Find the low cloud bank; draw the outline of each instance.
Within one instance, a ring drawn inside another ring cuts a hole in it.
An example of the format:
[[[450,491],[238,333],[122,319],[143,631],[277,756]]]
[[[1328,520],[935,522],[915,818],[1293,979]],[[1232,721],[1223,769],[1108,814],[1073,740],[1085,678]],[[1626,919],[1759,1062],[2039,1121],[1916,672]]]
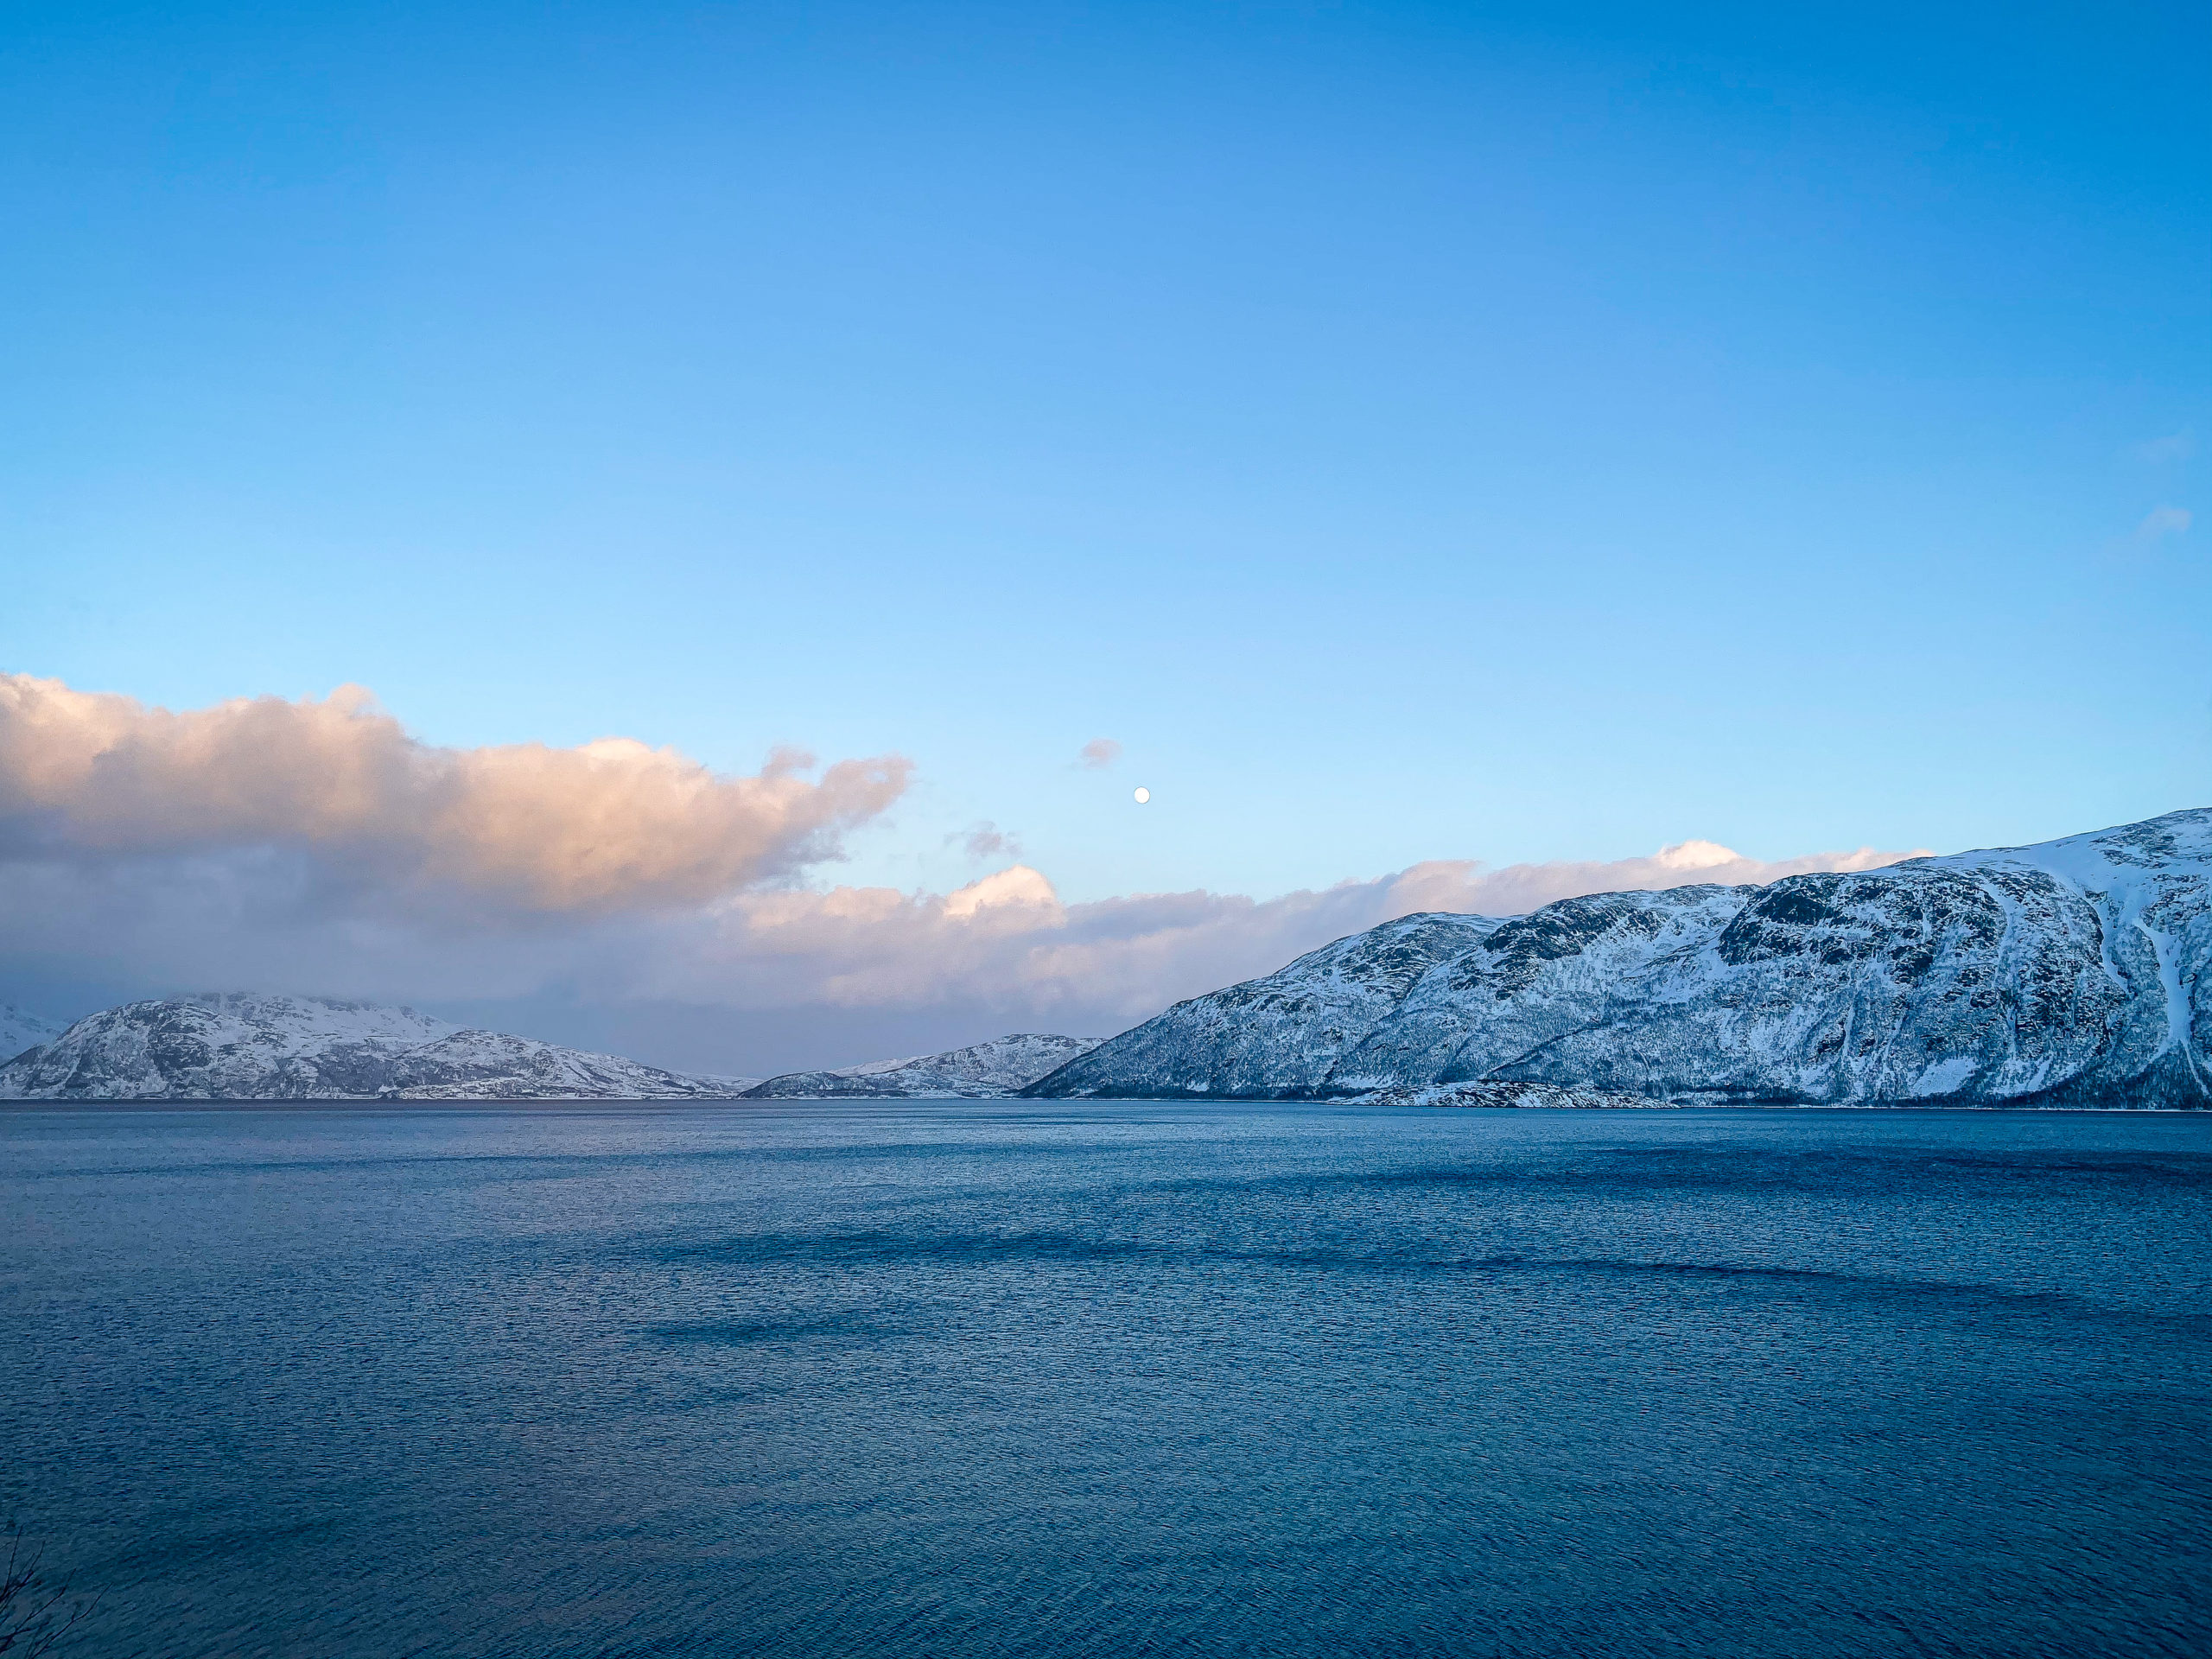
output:
[[[944,896],[856,887],[738,895],[684,925],[683,949],[664,957],[662,971],[641,963],[650,995],[679,1001],[706,990],[742,1006],[824,1002],[851,1007],[924,1007],[947,999],[1001,1010],[1009,1018],[1065,1016],[1089,1029],[1121,1028],[1181,999],[1269,970],[1320,944],[1408,913],[1439,910],[1510,915],[1580,893],[1706,883],[1758,884],[1809,871],[1870,869],[1911,855],[1864,849],[1770,862],[1751,860],[1709,842],[1688,842],[1647,857],[1606,862],[1536,862],[1491,870],[1473,861],[1428,861],[1390,875],[1262,900],[1199,891],[1065,905],[1042,872],[1018,864]]]
[[[458,750],[421,745],[357,690],[299,703],[264,698],[179,715],[20,676],[0,679],[0,997],[67,1015],[120,997],[203,988],[281,989],[462,1007],[467,1018],[691,1070],[756,1071],[863,1059],[1027,1027],[1108,1035],[1180,999],[1271,969],[1326,941],[1418,910],[1519,913],[1575,893],[1700,882],[1760,883],[1808,870],[1870,868],[1908,855],[1866,849],[1761,863],[1707,842],[1684,842],[1644,859],[1504,867],[1450,861],[1264,900],[1201,891],[1065,904],[1044,872],[1017,862],[948,894],[789,884],[899,794],[908,767],[896,758],[840,762],[810,780],[799,756],[783,756],[753,778],[718,775],[674,753],[629,741]]]

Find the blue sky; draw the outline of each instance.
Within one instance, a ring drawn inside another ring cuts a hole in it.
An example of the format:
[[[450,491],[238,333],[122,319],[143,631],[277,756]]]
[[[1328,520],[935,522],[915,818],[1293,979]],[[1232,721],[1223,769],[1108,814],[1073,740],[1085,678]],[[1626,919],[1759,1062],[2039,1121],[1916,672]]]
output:
[[[0,666],[176,707],[360,682],[424,740],[454,745],[629,735],[749,772],[772,743],[915,760],[912,789],[836,877],[944,890],[977,873],[957,836],[993,822],[1071,899],[1195,887],[1262,895],[1440,859],[1620,859],[1697,836],[1765,858],[1862,845],[1950,849],[2040,838],[2205,802],[2212,762],[2212,601],[2204,483],[2212,428],[2211,27],[2202,7],[1582,8],[1185,5],[13,8],[1,24]],[[1108,771],[1073,764],[1095,737],[1126,746]]]

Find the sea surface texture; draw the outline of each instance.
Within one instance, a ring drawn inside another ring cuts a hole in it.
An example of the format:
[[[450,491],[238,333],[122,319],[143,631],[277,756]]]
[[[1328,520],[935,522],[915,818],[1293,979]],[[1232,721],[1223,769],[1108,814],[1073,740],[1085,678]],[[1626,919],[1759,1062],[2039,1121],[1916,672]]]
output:
[[[2212,1652],[2212,1117],[2167,1115],[1735,1111],[1571,1112],[903,1101],[617,1111],[10,1110],[0,1121],[0,1509],[48,1543],[47,1564],[102,1598],[64,1655],[2029,1655]]]

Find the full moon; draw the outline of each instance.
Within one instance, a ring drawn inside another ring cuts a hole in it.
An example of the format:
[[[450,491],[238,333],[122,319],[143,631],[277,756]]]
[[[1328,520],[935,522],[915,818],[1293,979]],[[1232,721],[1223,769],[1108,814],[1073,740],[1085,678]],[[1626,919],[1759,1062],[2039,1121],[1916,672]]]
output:
[[[1141,804],[1147,803],[1151,798],[1149,789],[1139,785],[1134,791],[1134,799],[1137,804]]]

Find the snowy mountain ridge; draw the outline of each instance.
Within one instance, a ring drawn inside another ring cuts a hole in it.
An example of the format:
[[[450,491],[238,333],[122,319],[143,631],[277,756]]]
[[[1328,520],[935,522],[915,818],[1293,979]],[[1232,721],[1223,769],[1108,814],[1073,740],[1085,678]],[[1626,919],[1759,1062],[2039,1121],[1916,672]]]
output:
[[[1033,1033],[1015,1033],[938,1054],[874,1062],[835,1070],[796,1072],[772,1077],[747,1091],[747,1098],[939,1097],[994,1098],[1014,1096],[1049,1072],[1096,1047],[1100,1039]]]
[[[1692,1103],[1733,1102],[2176,1106],[2212,1105],[2212,808],[2034,845],[1923,858],[1872,871],[1796,875],[1764,887],[1694,887],[1569,898],[1520,918],[1413,915],[1320,948],[1274,974],[1191,1000],[1081,1056],[1028,1090],[1035,1096],[1344,1097],[1478,1084],[1526,1084]]]
[[[0,1068],[0,1100],[658,1100],[836,1097],[1005,1097],[1094,1046],[1096,1040],[1020,1033],[942,1053],[771,1078],[684,1076],[624,1058],[453,1024],[407,1008],[325,998],[214,994],[131,1002],[91,1015],[64,1029],[25,1015],[25,1050]]]
[[[520,1037],[461,1027],[407,1008],[312,997],[207,995],[132,1002],[86,1017],[0,1068],[0,1098],[27,1100],[352,1100],[681,1099],[723,1097],[736,1091],[730,1082],[688,1077],[614,1056],[588,1053]]]

